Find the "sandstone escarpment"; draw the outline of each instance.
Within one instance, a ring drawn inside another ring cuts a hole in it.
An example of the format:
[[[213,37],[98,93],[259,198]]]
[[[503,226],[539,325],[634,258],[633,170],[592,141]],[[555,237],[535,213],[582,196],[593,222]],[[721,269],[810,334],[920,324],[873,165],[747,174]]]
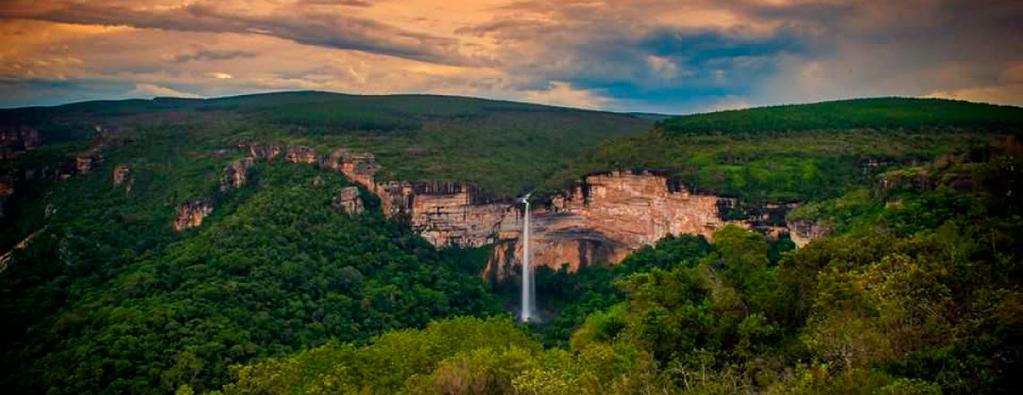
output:
[[[112,178],[112,183],[115,188],[122,187],[124,188],[126,193],[130,193],[133,182],[130,169],[126,164],[119,164],[114,167]]]
[[[25,126],[11,126],[13,127],[0,128],[0,159],[11,159],[27,151],[33,150],[41,143],[42,139],[40,133],[36,129]]]
[[[5,213],[6,209],[5,204],[7,200],[10,196],[14,194],[15,190],[14,183],[12,179],[8,177],[0,177],[0,218],[4,218],[6,215]]]
[[[795,220],[787,223],[790,238],[796,246],[802,248],[812,241],[824,238],[833,234],[834,230],[832,226],[814,221],[806,220]]]
[[[268,144],[264,145],[256,144],[241,144],[241,147],[248,149],[250,156],[257,159],[269,160],[273,160],[278,156],[279,156],[282,150],[280,146],[276,144]]]
[[[242,187],[247,183],[249,176],[249,172],[254,163],[253,158],[244,158],[233,161],[225,167],[220,187],[221,191],[225,192]]]
[[[412,187],[411,204],[408,215],[413,228],[432,244],[439,247],[457,246],[466,247],[478,247],[495,242],[500,225],[506,219],[508,212],[508,203],[490,202],[480,198],[481,194],[473,188],[458,184],[448,183],[446,184],[422,184]]]
[[[212,213],[213,207],[211,203],[204,199],[190,201],[178,206],[176,219],[173,225],[175,231],[180,232],[187,229],[200,227],[206,216]]]
[[[365,210],[364,205],[360,196],[358,188],[354,186],[350,186],[342,189],[336,201],[337,207],[344,213],[350,215],[355,215],[363,213]]]
[[[651,172],[616,172],[588,176],[574,190],[553,199],[550,205],[533,210],[530,246],[534,264],[556,268],[566,263],[571,271],[598,262],[617,263],[631,252],[669,235],[691,234],[709,237],[726,223],[721,212],[725,199],[712,195],[692,193],[681,184],[664,175]],[[477,247],[496,244],[484,275],[504,278],[521,259],[522,210],[517,203],[492,199],[471,186],[457,183],[413,183],[398,181],[376,181],[379,168],[374,155],[339,149],[323,157],[307,146],[243,145],[256,158],[271,159],[282,151],[289,162],[317,164],[322,168],[336,170],[380,198],[382,210],[386,216],[406,219],[411,228],[437,247]]]
[[[668,235],[692,234],[709,237],[726,222],[720,218],[718,196],[690,193],[685,187],[663,175],[647,172],[636,173],[617,171],[588,177],[570,193],[554,198],[550,207],[535,210],[532,214],[530,246],[533,264],[555,268],[567,264],[570,272],[596,262],[618,263],[631,252],[645,245],[651,244]],[[522,248],[519,241],[521,234],[521,214],[517,214],[513,220],[503,222],[500,234],[501,244],[496,247],[485,272],[486,276],[503,277],[521,260]]]
[[[313,148],[302,146],[289,146],[286,150],[285,157],[288,162],[295,163],[316,164],[321,160],[319,155]]]

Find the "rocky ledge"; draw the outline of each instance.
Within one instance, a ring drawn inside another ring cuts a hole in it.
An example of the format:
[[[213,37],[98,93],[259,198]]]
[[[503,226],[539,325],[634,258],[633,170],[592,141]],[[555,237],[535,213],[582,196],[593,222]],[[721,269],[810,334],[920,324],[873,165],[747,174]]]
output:
[[[654,243],[665,236],[688,234],[709,237],[727,223],[722,211],[735,204],[734,200],[692,191],[664,174],[647,171],[632,172],[615,171],[587,176],[573,189],[553,198],[550,204],[537,206],[532,210],[531,249],[534,264],[556,268],[567,265],[570,272],[597,262],[617,263],[634,250]],[[339,149],[323,156],[309,147],[246,143],[239,146],[254,158],[269,160],[282,156],[289,162],[315,164],[325,169],[335,170],[379,197],[384,215],[408,221],[411,228],[437,247],[479,247],[494,244],[494,248],[484,273],[487,278],[505,278],[521,260],[522,206],[514,201],[491,198],[472,186],[458,183],[414,183],[398,181],[377,181],[376,175],[380,167],[372,154]],[[788,231],[783,227],[764,227],[760,218],[734,222],[741,226],[758,229],[775,236]],[[357,212],[357,190],[344,193],[337,199],[344,212]]]

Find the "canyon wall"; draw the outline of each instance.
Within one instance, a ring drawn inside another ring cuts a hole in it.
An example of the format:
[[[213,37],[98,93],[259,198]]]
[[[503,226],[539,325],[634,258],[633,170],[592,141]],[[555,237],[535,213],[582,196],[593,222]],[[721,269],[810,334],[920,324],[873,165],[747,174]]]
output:
[[[554,198],[549,205],[539,205],[532,211],[531,246],[532,260],[535,264],[556,269],[566,264],[571,272],[598,262],[617,263],[633,251],[669,235],[691,234],[709,237],[726,223],[721,210],[735,202],[712,195],[693,193],[680,183],[660,173],[615,171],[587,176],[574,189]],[[493,244],[494,248],[483,275],[489,278],[505,278],[521,260],[522,206],[514,201],[489,198],[472,186],[456,183],[413,183],[397,181],[376,181],[378,167],[374,155],[339,149],[323,157],[308,147],[249,144],[242,144],[253,158],[272,160],[282,154],[288,162],[316,164],[322,168],[336,170],[378,197],[385,216],[406,220],[412,229],[437,247],[478,247]],[[748,228],[758,227],[755,221],[735,223]]]
[[[666,236],[683,234],[700,235],[710,238],[714,231],[725,225],[719,213],[720,200],[717,196],[691,193],[682,185],[661,174],[649,172],[630,172],[617,171],[588,176],[569,193],[553,198],[551,206],[538,209],[532,213],[530,246],[533,264],[557,269],[566,264],[571,273],[584,266],[599,262],[616,263],[638,248],[649,245]],[[504,278],[522,258],[520,212],[502,226],[498,243],[484,272],[486,278]]]

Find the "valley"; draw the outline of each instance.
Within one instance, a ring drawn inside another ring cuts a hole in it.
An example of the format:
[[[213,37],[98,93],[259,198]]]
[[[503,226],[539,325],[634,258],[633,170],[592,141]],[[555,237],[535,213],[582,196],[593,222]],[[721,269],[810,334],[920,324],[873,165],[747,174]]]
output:
[[[1019,252],[1020,108],[932,99],[866,99],[661,118],[459,97],[418,95],[360,96],[308,91],[211,99],[166,99],[79,103],[55,107],[0,110],[4,135],[1,300],[4,386],[20,393],[299,393],[454,393],[845,392],[854,387],[874,392],[908,388],[907,393],[986,391],[1008,387],[1018,360]],[[523,205],[515,199],[531,191],[530,251],[541,323],[514,323],[523,252]]]

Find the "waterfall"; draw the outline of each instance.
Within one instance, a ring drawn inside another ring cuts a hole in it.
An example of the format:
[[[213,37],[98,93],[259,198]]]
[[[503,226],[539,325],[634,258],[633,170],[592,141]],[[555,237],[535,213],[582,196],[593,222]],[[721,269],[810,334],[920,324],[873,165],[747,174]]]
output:
[[[524,215],[524,221],[522,238],[523,246],[522,273],[521,304],[521,311],[520,318],[522,322],[528,322],[533,318],[535,295],[535,291],[533,281],[533,273],[530,266],[529,241],[529,227],[530,205],[528,201],[530,194],[528,194],[521,199],[525,206]]]

